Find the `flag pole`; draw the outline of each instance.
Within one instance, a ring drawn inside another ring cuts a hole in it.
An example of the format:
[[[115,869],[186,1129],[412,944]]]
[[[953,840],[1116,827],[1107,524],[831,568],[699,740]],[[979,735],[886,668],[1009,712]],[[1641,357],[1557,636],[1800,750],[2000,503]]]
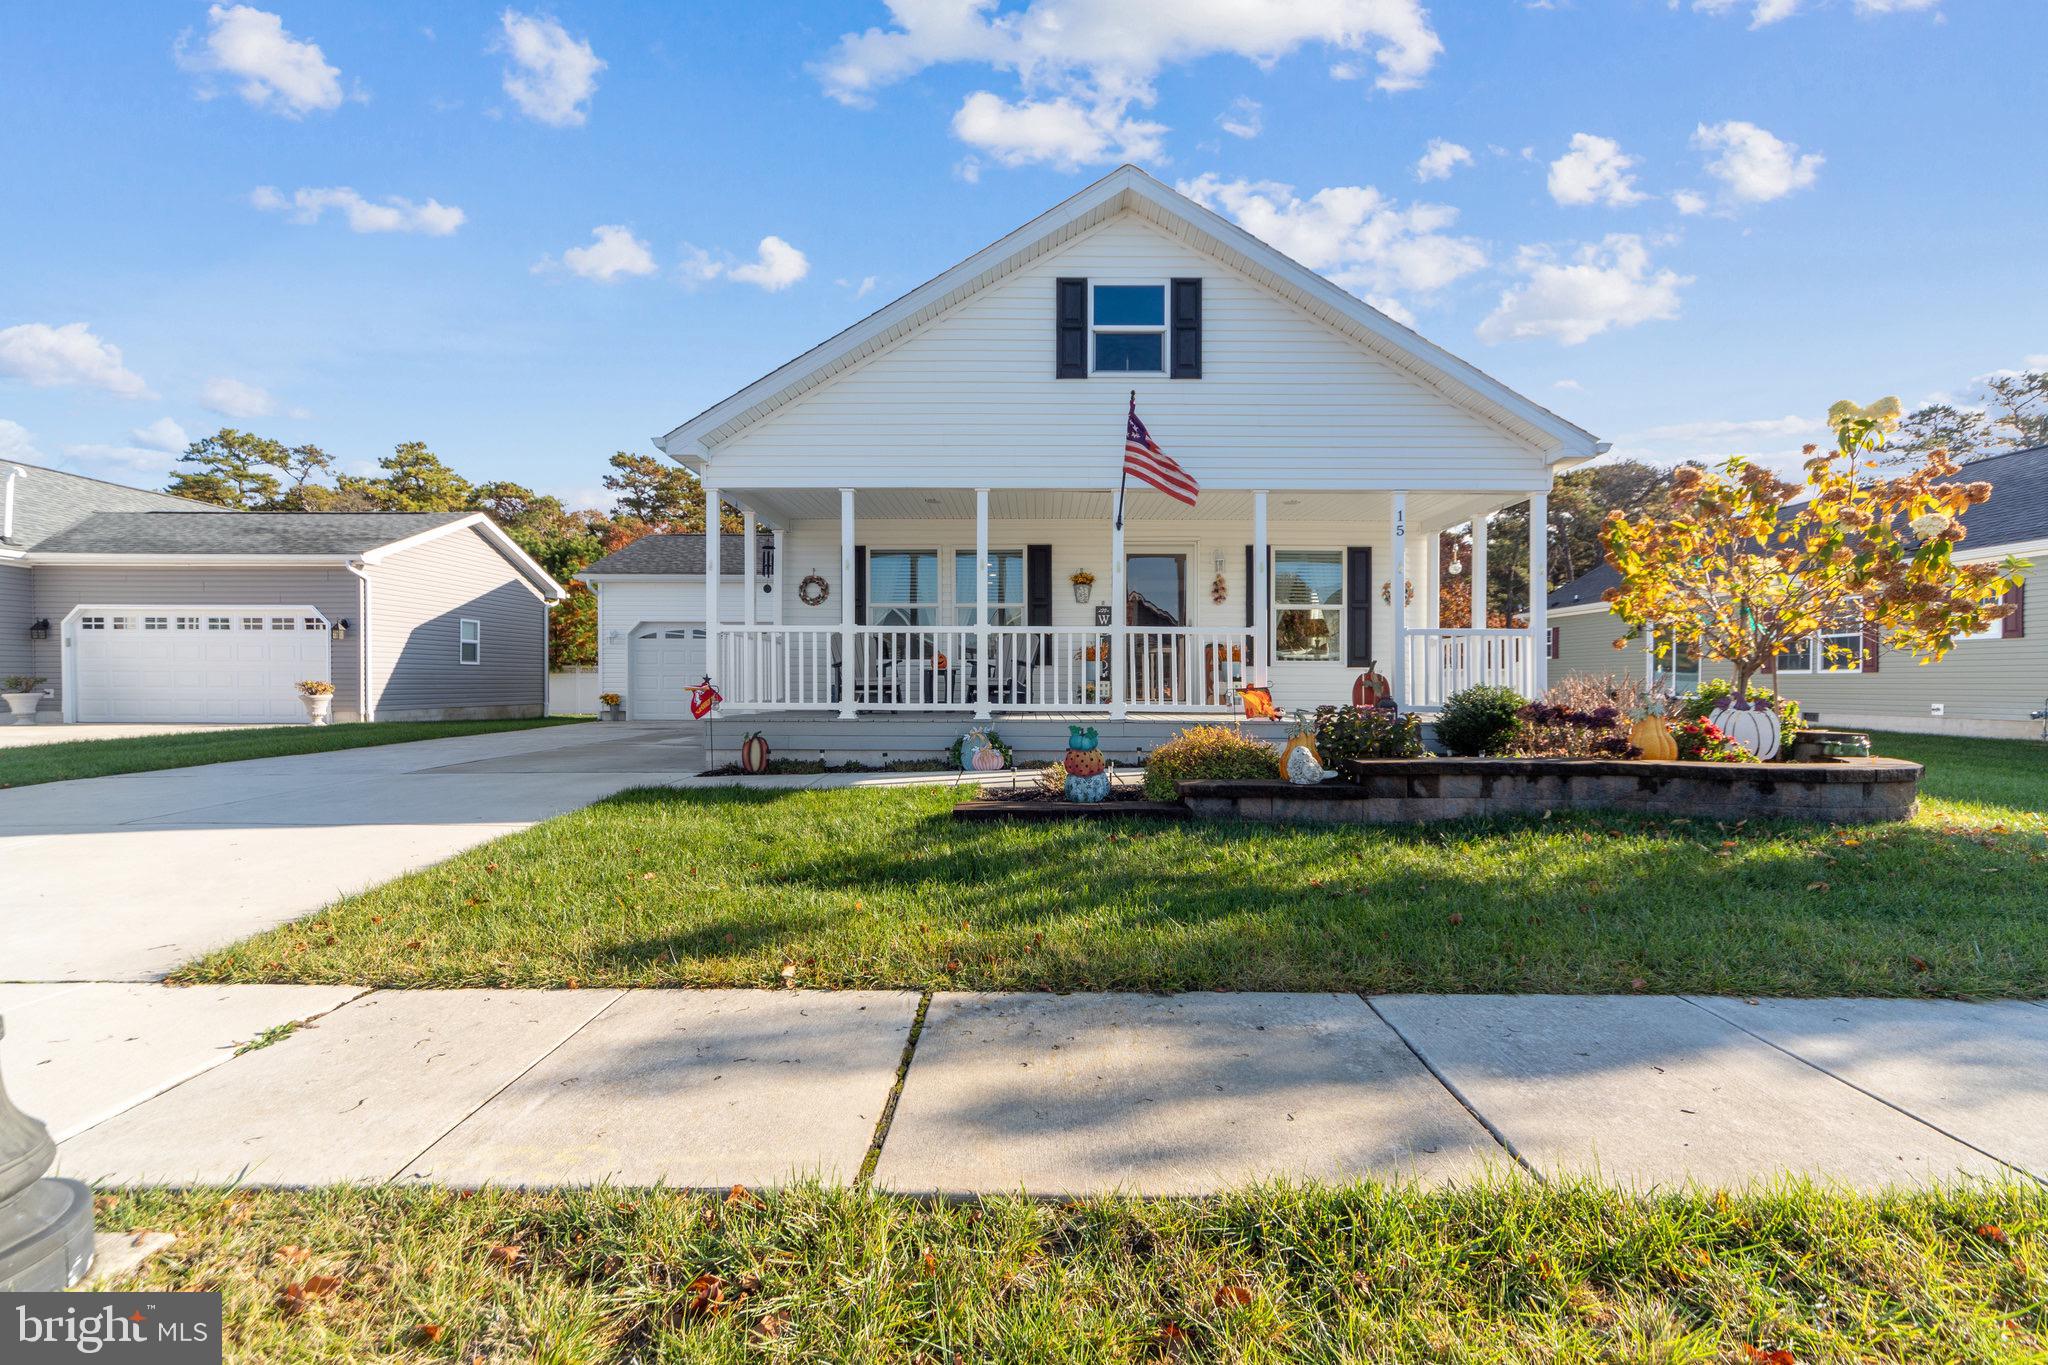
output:
[[[1120,530],[1124,527],[1124,499],[1128,476],[1128,462],[1126,459],[1122,464],[1115,519],[1115,529]],[[1130,414],[1135,415],[1135,389],[1130,394]]]

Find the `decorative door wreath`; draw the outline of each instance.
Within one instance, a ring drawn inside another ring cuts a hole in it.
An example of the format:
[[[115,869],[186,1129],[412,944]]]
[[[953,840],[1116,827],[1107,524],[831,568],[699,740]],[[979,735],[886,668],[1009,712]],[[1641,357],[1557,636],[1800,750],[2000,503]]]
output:
[[[805,605],[815,607],[821,605],[829,598],[830,592],[829,583],[821,576],[814,573],[808,575],[801,580],[798,590],[799,599]]]

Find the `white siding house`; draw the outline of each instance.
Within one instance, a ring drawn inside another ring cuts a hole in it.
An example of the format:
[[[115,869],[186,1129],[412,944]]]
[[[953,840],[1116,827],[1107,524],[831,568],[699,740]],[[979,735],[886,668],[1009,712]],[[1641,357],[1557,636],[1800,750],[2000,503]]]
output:
[[[809,712],[848,720],[880,712],[1123,716],[1241,712],[1240,687],[1265,684],[1283,710],[1349,699],[1355,677],[1375,662],[1407,706],[1428,708],[1469,681],[1503,680],[1533,693],[1544,685],[1542,602],[1528,629],[1473,630],[1436,621],[1429,562],[1438,531],[1547,494],[1554,473],[1607,447],[1149,176],[1126,166],[851,328],[657,439],[658,447],[699,474],[711,494],[777,536],[771,564],[731,537],[709,542],[694,580],[598,582],[606,689],[625,693],[633,715],[667,714],[672,682],[634,677],[631,622],[707,625],[701,660],[732,712]],[[1192,508],[1133,481],[1116,523],[1126,419],[1132,401],[1155,439],[1202,487]],[[1070,581],[1081,571],[1095,576],[1084,602]]]

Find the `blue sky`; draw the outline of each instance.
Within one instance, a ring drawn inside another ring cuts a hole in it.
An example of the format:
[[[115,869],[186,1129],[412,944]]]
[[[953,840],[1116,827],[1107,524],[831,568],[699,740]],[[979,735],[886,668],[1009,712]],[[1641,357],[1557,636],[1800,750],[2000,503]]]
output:
[[[1964,396],[1976,375],[2048,361],[2047,126],[2039,117],[2048,7],[2037,0],[1462,0],[1301,0],[1160,8],[1110,0],[512,5],[264,0],[245,7],[153,0],[120,6],[6,6],[0,22],[0,453],[146,485],[161,480],[182,440],[227,423],[323,447],[360,469],[401,440],[422,439],[463,472],[599,501],[602,466],[1014,227],[1125,159],[1185,188],[1626,452],[1656,458],[1794,450],[1833,398]]]

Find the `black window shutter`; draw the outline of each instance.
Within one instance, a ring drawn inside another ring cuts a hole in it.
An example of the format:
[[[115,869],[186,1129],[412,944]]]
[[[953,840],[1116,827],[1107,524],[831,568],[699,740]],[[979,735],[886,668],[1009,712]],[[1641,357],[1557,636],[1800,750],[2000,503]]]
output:
[[[1172,279],[1170,287],[1171,305],[1172,359],[1170,373],[1173,379],[1198,379],[1202,377],[1202,279]]]
[[[1080,278],[1060,278],[1056,282],[1056,379],[1085,378],[1087,371],[1087,280]]]
[[[1243,590],[1245,602],[1244,623],[1247,629],[1256,625],[1256,614],[1254,563],[1254,546],[1247,544],[1245,548],[1245,569]]]
[[[1049,544],[1027,545],[1026,556],[1027,598],[1027,625],[1050,626],[1052,622],[1052,548]]]
[[[1866,673],[1875,673],[1880,671],[1880,658],[1882,639],[1878,625],[1873,621],[1866,621],[1863,626],[1862,637],[1862,655],[1861,672]]]
[[[2024,614],[2024,584],[2019,584],[2011,588],[2005,596],[2005,601],[2013,607],[2013,613],[2002,620],[2002,638],[2010,639],[2023,638],[2025,625]]]
[[[856,545],[854,555],[854,620],[857,625],[866,625],[868,621],[867,589],[868,585],[868,568],[867,547]]]
[[[1348,547],[1346,554],[1345,611],[1346,665],[1352,667],[1368,667],[1372,661],[1372,560],[1370,547]]]

